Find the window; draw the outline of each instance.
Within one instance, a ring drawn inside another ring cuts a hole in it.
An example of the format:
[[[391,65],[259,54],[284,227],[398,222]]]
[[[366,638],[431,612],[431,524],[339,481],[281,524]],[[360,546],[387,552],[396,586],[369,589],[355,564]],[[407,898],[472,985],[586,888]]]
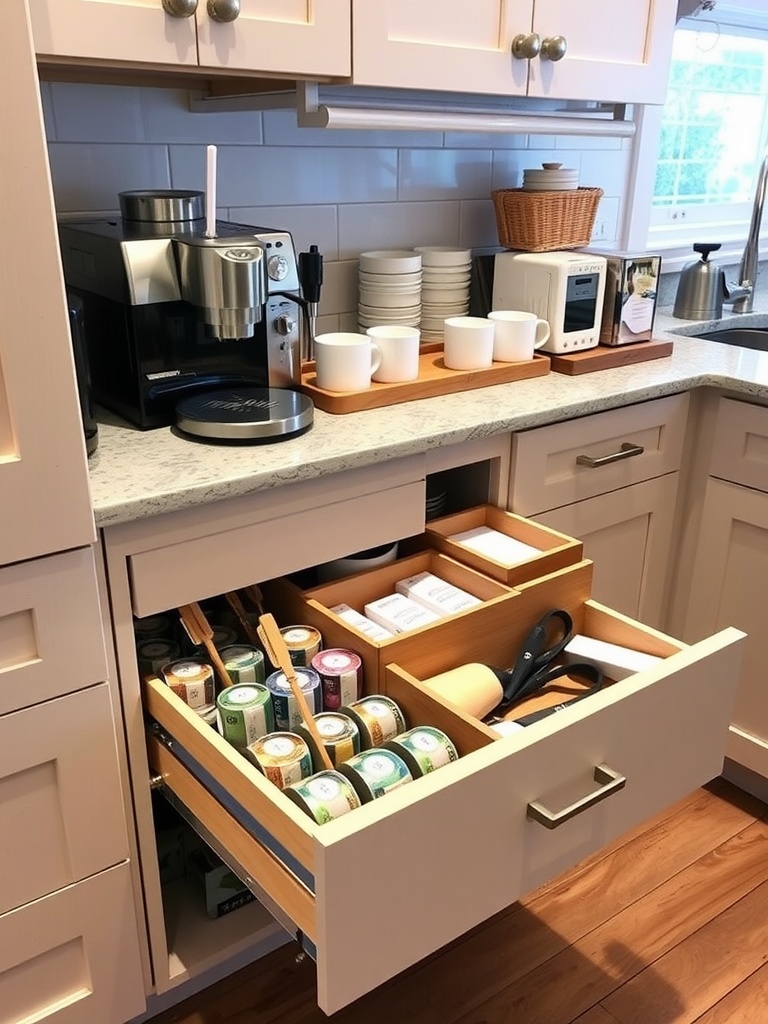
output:
[[[718,2],[715,10],[679,21],[675,36],[669,86],[660,129],[649,237],[650,244],[688,244],[692,241],[745,241],[756,180],[768,139],[768,12],[764,0],[739,0],[738,5]]]

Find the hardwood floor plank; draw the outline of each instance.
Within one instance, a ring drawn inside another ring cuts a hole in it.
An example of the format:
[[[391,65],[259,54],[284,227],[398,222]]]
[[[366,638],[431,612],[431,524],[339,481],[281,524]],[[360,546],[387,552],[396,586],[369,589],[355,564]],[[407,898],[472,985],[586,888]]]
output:
[[[603,1001],[604,1007],[622,1024],[646,1024],[650,1020],[662,1024],[691,1024],[717,1002],[723,999],[765,963],[768,956],[768,916],[765,912],[768,890],[768,880],[704,926]],[[670,988],[681,1006],[674,1016],[669,1014],[668,995]],[[768,1015],[768,1007],[763,1003],[762,1022]]]
[[[765,964],[696,1020],[696,1024],[764,1024],[768,1015],[768,964]]]
[[[616,1019],[598,1004],[578,1017],[573,1024],[617,1024]]]
[[[460,1018],[460,1024],[504,1024],[514,1012],[526,1024],[569,1024],[581,1013],[600,1001],[608,1011],[618,1017],[613,1003],[606,998],[614,989],[635,977],[716,915],[724,911],[768,879],[768,824],[759,820],[735,836],[597,928]],[[669,1006],[675,1003],[675,991],[666,986],[664,995]],[[648,1014],[640,1024],[661,1024],[662,1020]],[[634,866],[634,870],[645,871],[644,861]]]

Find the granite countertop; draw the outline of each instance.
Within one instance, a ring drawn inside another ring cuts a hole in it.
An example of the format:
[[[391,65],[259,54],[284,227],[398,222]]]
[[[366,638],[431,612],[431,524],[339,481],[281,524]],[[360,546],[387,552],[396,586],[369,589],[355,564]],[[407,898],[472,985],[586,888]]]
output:
[[[316,410],[312,429],[300,437],[272,445],[230,447],[192,442],[166,427],[142,432],[105,413],[99,424],[99,450],[89,459],[92,500],[97,526],[104,527],[222,500],[470,440],[525,429],[708,385],[768,402],[768,354],[669,333],[672,329],[698,333],[708,325],[673,319],[665,310],[656,314],[655,337],[675,339],[672,356],[634,365],[573,376],[554,373],[541,377],[345,415],[334,415]],[[768,326],[767,313],[755,313],[728,320],[746,326]]]

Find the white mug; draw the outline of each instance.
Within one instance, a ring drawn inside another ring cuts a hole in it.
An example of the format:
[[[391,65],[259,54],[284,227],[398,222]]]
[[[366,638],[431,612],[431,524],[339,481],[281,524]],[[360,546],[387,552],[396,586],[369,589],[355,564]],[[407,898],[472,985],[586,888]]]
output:
[[[457,316],[444,319],[444,363],[447,368],[462,370],[471,370],[487,368],[492,365],[495,327],[494,321],[486,318],[467,316]]]
[[[381,350],[370,338],[362,334],[335,332],[319,335],[315,339],[315,353],[317,385],[321,389],[334,392],[351,392],[369,389],[371,382],[371,378],[381,363]]]
[[[513,362],[533,360],[534,351],[541,348],[550,338],[550,327],[548,322],[529,312],[504,310],[490,312],[487,317],[495,323],[495,333],[493,349],[493,359],[502,362]]]
[[[378,325],[367,329],[366,333],[381,350],[381,359],[379,367],[374,371],[373,380],[379,382],[399,382],[415,380],[419,374],[419,354],[420,332],[418,328],[394,325]]]

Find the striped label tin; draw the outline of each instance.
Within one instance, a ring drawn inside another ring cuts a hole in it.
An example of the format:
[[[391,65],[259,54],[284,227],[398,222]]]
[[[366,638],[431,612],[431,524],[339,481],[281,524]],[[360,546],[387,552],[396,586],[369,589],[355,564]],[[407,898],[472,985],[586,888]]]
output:
[[[340,817],[352,810],[361,806],[361,801],[350,781],[336,770],[325,770],[315,774],[299,783],[285,788],[284,793],[319,824],[323,824]]]
[[[459,758],[458,753],[452,741],[442,730],[432,726],[418,726],[399,735],[385,744],[386,748],[398,754],[404,760],[415,777],[423,776]]]
[[[298,782],[312,774],[312,759],[309,748],[303,738],[297,734],[286,732],[276,732],[267,735],[248,745],[244,752],[245,756],[263,772],[267,779],[282,789]]]
[[[348,706],[342,707],[341,712],[350,716],[356,723],[360,731],[362,749],[373,747],[381,747],[388,740],[406,730],[405,718],[399,706],[391,699],[382,695],[372,695],[361,699]]]
[[[323,707],[329,711],[337,710],[357,700],[360,696],[362,685],[362,663],[359,655],[352,651],[336,648],[330,648],[319,652],[312,658],[311,666],[320,675],[323,694]]]
[[[334,712],[324,712],[313,716],[324,747],[335,767],[360,751],[360,734],[356,724],[349,716]],[[296,732],[304,738],[311,751],[315,767],[318,771],[323,765],[315,740],[307,727],[302,724],[296,727]]]
[[[264,684],[266,679],[264,656],[261,650],[255,646],[244,644],[224,646],[219,652],[225,667],[234,684]]]
[[[298,703],[293,696],[288,680],[282,672],[278,671],[267,677],[266,685],[271,694],[276,728],[281,731],[293,732],[302,721],[302,715]],[[319,675],[310,667],[296,667],[296,675],[310,710],[313,715],[321,711],[321,692]]]
[[[383,796],[402,785],[412,781],[412,776],[406,763],[399,755],[390,750],[373,748],[357,755],[339,767],[339,771],[351,782],[361,801],[365,803]]]
[[[215,703],[214,682],[214,675],[212,667],[206,663],[190,659],[181,659],[164,666],[161,670],[164,680],[179,697],[192,708],[197,709]]]
[[[295,666],[310,667],[313,657],[321,650],[322,640],[320,632],[313,627],[305,625],[293,625],[279,629],[288,649],[291,661]]]
[[[220,734],[237,749],[243,750],[258,739],[273,731],[275,727],[271,696],[266,687],[261,685],[242,684],[231,686],[223,690],[217,697],[218,721]]]

